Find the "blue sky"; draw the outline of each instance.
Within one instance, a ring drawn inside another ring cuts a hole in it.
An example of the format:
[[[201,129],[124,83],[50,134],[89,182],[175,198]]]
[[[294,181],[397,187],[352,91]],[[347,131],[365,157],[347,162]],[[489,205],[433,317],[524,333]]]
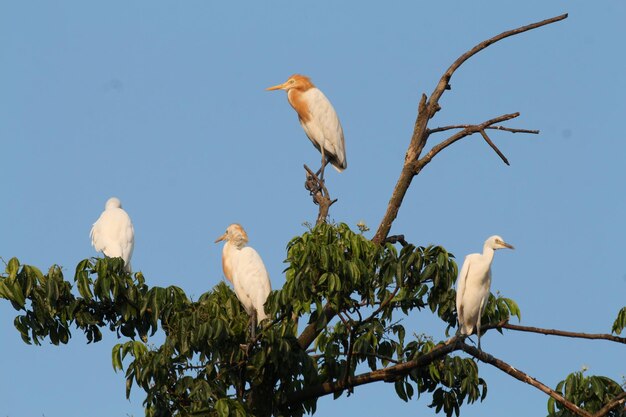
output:
[[[494,132],[491,137],[512,163],[507,168],[479,136],[467,138],[440,154],[414,181],[392,230],[417,244],[441,244],[460,259],[481,249],[486,237],[499,233],[517,249],[496,253],[492,289],[518,301],[524,325],[607,333],[626,295],[626,268],[622,263],[626,246],[625,139],[622,125],[626,111],[625,2],[614,0],[600,3],[558,0],[517,2],[394,2],[383,6],[369,2],[181,2],[0,2],[0,153],[1,157],[0,256],[6,260],[14,256],[44,270],[56,262],[71,280],[77,261],[95,255],[88,234],[109,196],[118,196],[135,224],[136,238],[133,267],[144,272],[150,285],[178,285],[195,298],[221,281],[221,246],[212,243],[230,223],[241,222],[268,267],[274,288],[282,286],[286,243],[315,219],[316,211],[303,187],[303,164],[318,165],[319,155],[306,138],[283,93],[263,91],[297,72],[307,74],[333,102],[345,130],[348,165],[346,172],[327,171],[328,190],[340,200],[331,208],[331,218],[353,226],[362,219],[374,230],[382,216],[403,162],[421,93],[430,94],[443,71],[463,52],[496,33],[569,11],[566,21],[505,40],[480,53],[457,71],[430,126],[480,122],[505,113],[522,112],[507,126],[542,130],[538,136]],[[68,346],[26,346],[12,326],[15,313],[8,303],[0,303],[0,416],[142,416],[142,394],[136,386],[130,402],[124,398],[124,375],[114,373],[110,361],[113,334],[92,346],[77,331]],[[624,348],[605,342],[566,340],[536,335],[492,332],[483,337],[483,349],[552,386],[569,373],[588,365],[589,372],[622,380]],[[487,401],[462,408],[462,416],[545,414],[546,396],[481,363],[480,372],[490,385]],[[320,400],[317,415],[432,415],[427,395],[406,404],[397,398],[392,385],[377,384],[356,389],[350,398]],[[422,312],[404,320],[407,330],[443,339],[445,326]],[[432,136],[433,144],[447,136]]]

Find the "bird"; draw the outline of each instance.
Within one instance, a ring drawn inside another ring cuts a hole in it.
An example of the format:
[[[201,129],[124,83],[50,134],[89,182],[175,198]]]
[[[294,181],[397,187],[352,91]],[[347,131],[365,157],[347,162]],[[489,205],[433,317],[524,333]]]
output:
[[[308,138],[322,155],[322,166],[318,172],[319,178],[323,179],[325,166],[330,162],[337,171],[341,172],[347,168],[345,145],[343,130],[335,109],[327,98],[311,81],[309,77],[295,73],[287,81],[282,84],[267,88],[268,91],[277,90],[285,90],[290,104],[297,113],[299,121]]]
[[[459,333],[463,335],[470,335],[476,330],[478,338],[478,349],[480,350],[480,335],[481,318],[488,300],[490,294],[491,276],[491,265],[494,256],[495,250],[504,248],[513,249],[515,248],[504,241],[502,237],[495,235],[490,237],[485,241],[482,254],[476,253],[467,255],[465,259],[457,280],[456,307],[459,326]]]
[[[104,211],[93,225],[90,234],[92,245],[98,252],[102,252],[107,257],[119,257],[123,259],[126,271],[131,273],[131,259],[134,248],[134,228],[130,217],[122,207],[120,200],[116,197],[112,197],[107,200]]]
[[[228,226],[225,233],[214,242],[226,241],[223,247],[222,256],[222,265],[224,274],[231,283],[237,296],[250,318],[251,332],[251,337],[254,338],[256,325],[268,317],[263,307],[271,290],[271,282],[265,266],[260,256],[254,248],[247,246],[248,240],[248,235],[240,224],[235,223]]]

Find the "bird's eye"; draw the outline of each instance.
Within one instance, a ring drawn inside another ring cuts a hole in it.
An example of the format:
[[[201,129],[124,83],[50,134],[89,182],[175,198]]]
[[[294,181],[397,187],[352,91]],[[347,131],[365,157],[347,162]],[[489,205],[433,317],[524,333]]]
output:
[[[296,81],[292,79],[290,81],[289,79],[289,84],[292,84]]]

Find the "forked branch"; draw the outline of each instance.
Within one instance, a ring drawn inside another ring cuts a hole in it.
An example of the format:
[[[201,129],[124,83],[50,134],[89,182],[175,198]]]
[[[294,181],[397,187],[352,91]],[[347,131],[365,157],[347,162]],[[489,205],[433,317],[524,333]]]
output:
[[[463,54],[446,70],[429,98],[422,94],[418,108],[418,112],[411,139],[405,158],[403,167],[388,204],[386,212],[373,239],[378,244],[384,242],[398,213],[404,197],[413,179],[438,151],[425,160],[420,160],[420,156],[428,140],[430,133],[446,130],[440,128],[429,131],[427,126],[429,121],[441,108],[439,100],[443,94],[449,87],[449,83],[455,71],[466,61],[479,52],[502,39],[553,23],[560,21],[568,17],[566,13],[552,18],[504,32],[478,44]],[[480,133],[506,163],[506,159],[490,140],[485,132],[486,127],[469,133],[464,129],[465,135],[461,132],[453,137],[457,137],[453,142],[474,133]],[[512,133],[536,133],[534,131],[506,128],[499,128]]]
[[[330,206],[338,200],[332,200],[325,185],[325,181],[321,179],[305,164],[304,168],[307,172],[305,184],[305,187],[309,192],[312,197],[314,203],[319,206],[318,216],[316,222],[318,224],[325,222],[328,216]]]

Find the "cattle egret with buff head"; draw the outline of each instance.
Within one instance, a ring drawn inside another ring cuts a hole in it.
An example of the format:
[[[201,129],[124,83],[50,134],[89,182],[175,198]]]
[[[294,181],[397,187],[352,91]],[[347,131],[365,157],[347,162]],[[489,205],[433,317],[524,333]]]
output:
[[[285,83],[267,88],[267,90],[286,90],[288,101],[297,113],[301,125],[307,136],[322,155],[322,165],[318,173],[323,180],[324,168],[329,162],[340,172],[347,168],[347,164],[343,131],[342,127],[336,112],[329,100],[311,81],[307,76],[296,74],[290,77]]]
[[[256,324],[267,318],[264,308],[264,304],[271,290],[271,285],[268,273],[262,260],[256,250],[247,245],[249,237],[240,224],[231,224],[223,235],[214,242],[226,241],[223,247],[222,258],[222,263],[224,275],[233,285],[235,293],[246,311],[251,318],[251,332],[254,339]]]

